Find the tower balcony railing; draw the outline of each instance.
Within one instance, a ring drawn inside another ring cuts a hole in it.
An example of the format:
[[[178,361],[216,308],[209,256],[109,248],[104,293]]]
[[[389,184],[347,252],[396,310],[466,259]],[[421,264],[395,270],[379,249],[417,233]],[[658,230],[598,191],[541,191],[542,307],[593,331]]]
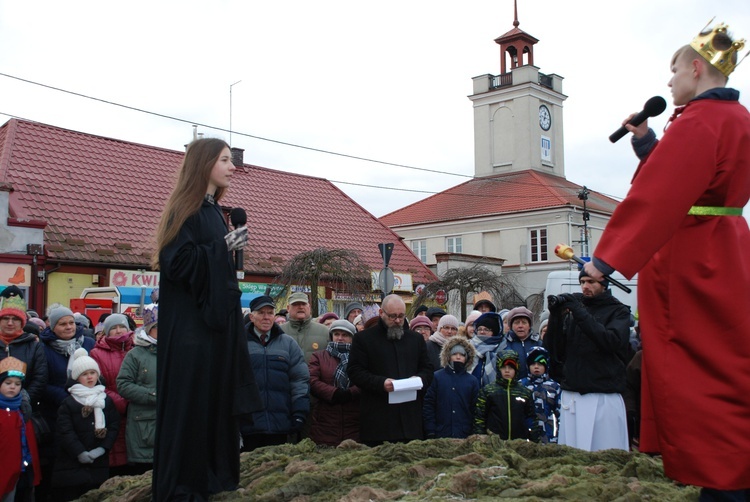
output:
[[[489,75],[490,83],[490,90],[513,85],[512,72],[508,72],[500,75]],[[539,73],[538,76],[538,84],[549,89],[553,89],[553,81],[552,76]]]

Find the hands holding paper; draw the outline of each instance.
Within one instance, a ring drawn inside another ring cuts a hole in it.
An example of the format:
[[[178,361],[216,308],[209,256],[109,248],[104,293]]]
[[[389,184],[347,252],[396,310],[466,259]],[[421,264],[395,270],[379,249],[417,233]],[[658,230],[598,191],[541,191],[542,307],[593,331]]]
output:
[[[389,394],[389,404],[396,404],[416,400],[417,396],[417,390],[423,389],[423,383],[421,378],[417,376],[414,376],[409,378],[394,380],[389,378],[385,380],[384,387]],[[393,390],[389,391],[389,387]]]

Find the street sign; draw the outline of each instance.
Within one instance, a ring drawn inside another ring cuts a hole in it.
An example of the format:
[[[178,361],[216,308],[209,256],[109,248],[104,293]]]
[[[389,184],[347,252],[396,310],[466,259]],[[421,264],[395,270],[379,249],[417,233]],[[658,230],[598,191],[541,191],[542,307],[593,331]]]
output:
[[[380,289],[383,293],[387,295],[392,293],[394,286],[395,282],[395,278],[392,269],[386,267],[381,270],[379,274],[379,285]]]
[[[384,267],[388,267],[394,247],[394,243],[380,243],[378,245],[381,255],[383,258]]]

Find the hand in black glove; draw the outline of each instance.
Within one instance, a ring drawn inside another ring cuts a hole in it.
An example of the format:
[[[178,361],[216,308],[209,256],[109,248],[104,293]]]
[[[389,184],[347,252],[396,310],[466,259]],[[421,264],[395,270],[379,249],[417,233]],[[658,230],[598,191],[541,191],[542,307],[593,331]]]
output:
[[[305,424],[305,417],[301,415],[296,415],[292,417],[291,426],[291,432],[298,432],[302,430]]]
[[[568,309],[572,311],[573,310],[580,306],[579,300],[573,295],[569,293],[564,293],[558,296],[561,301],[561,308]]]
[[[332,404],[345,404],[351,401],[353,397],[351,391],[347,389],[343,389],[337,388],[334,392],[331,401]]]

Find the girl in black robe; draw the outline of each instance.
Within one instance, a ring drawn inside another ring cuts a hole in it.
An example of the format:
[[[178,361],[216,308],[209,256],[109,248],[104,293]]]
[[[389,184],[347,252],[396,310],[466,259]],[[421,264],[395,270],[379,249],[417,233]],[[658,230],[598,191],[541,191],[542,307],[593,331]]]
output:
[[[153,500],[206,500],[210,494],[236,489],[239,481],[239,432],[237,419],[259,409],[261,404],[250,361],[243,327],[239,288],[230,252],[242,248],[247,241],[246,227],[229,232],[224,214],[217,203],[227,188],[234,170],[228,145],[222,140],[209,138],[193,141],[188,147],[175,188],[166,205],[157,232],[157,248],[154,257],[154,269],[160,269],[160,317],[159,350],[157,354],[157,414],[153,480]]]

